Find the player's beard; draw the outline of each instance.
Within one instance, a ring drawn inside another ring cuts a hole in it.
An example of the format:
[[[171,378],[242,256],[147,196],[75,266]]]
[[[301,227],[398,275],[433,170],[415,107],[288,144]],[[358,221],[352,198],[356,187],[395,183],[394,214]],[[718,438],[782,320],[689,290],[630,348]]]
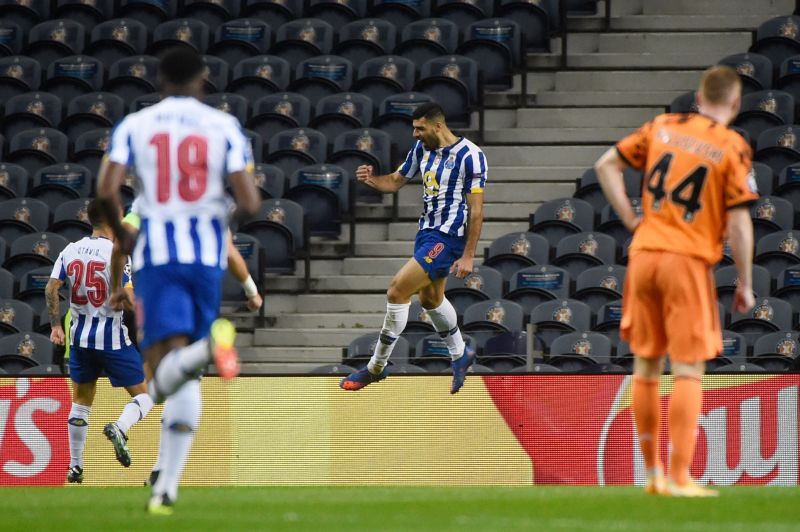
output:
[[[429,137],[422,136],[423,147],[430,151],[434,151],[440,147],[438,139],[434,133]]]

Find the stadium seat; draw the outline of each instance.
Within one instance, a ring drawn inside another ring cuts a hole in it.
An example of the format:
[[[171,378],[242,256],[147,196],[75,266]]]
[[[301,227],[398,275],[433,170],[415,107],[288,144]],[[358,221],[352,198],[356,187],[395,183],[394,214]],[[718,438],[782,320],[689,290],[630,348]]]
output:
[[[253,157],[255,162],[258,163],[264,162],[263,152],[265,147],[264,142],[260,135],[258,133],[245,129],[244,128],[243,133],[250,143],[253,151]]]
[[[303,9],[303,4],[299,2],[286,2],[282,0],[242,0],[241,12],[242,16],[258,18],[268,23],[272,28],[276,28],[293,19],[300,17]]]
[[[593,228],[594,211],[590,204],[582,200],[573,198],[564,198],[549,201],[539,206],[532,216],[531,231],[542,235],[548,240],[552,248],[556,248],[560,240],[564,237],[582,232],[590,232]]]
[[[334,53],[350,61],[355,68],[359,68],[365,61],[379,57],[392,52],[396,46],[397,34],[395,27],[390,22],[380,19],[363,19],[351,22],[341,27],[338,33],[338,43],[334,48]]]
[[[254,18],[243,18],[225,22],[216,28],[215,44],[209,48],[208,53],[223,60],[228,64],[233,66],[246,59],[259,55],[267,54],[272,42],[272,33],[268,24],[262,20]]]
[[[47,311],[47,307],[45,297],[45,289],[53,269],[50,265],[28,271],[19,280],[19,286],[18,293],[15,298],[30,305],[34,312],[37,316]]]
[[[464,41],[457,49],[457,53],[474,60],[480,65],[484,83],[487,88],[494,90],[510,90],[513,85],[513,71],[522,64],[521,37],[520,27],[514,20],[507,18],[501,19],[486,19],[482,21],[476,22],[469,26]]]
[[[147,53],[154,56],[158,56],[171,48],[178,46],[186,46],[201,54],[206,52],[209,46],[210,38],[210,29],[206,24],[196,19],[187,18],[170,20],[162,23],[155,27],[152,40]]]
[[[435,16],[448,19],[456,24],[463,34],[470,24],[491,16],[494,10],[494,0],[473,0],[469,2],[465,2],[462,0],[439,0],[434,11]]]
[[[732,303],[738,280],[738,273],[736,265],[729,265],[717,269],[714,273],[716,287],[718,299],[726,309],[732,308]],[[754,265],[752,271],[752,285],[754,296],[758,298],[770,296],[772,280],[770,273],[766,268],[758,265]]]
[[[771,297],[757,299],[754,309],[745,314],[735,313],[731,316],[731,320],[728,329],[741,334],[747,341],[748,345],[752,346],[759,336],[767,333],[792,329],[792,321],[793,315],[791,305],[783,300]]]
[[[432,0],[421,0],[413,2],[399,2],[395,0],[374,0],[369,12],[369,17],[380,18],[386,20],[393,24],[400,33],[407,24],[417,20],[431,16]]]
[[[100,164],[103,156],[108,146],[111,130],[109,129],[93,129],[82,134],[78,137],[74,145],[73,155],[70,159],[71,162],[84,166],[90,171],[92,175],[98,175]]]
[[[421,334],[425,336],[435,332],[433,323],[429,316],[427,311],[418,300],[413,300],[410,305],[406,326],[403,332],[403,336],[407,338],[414,338],[414,334],[418,336]],[[410,345],[415,346],[420,337],[414,339],[414,342]]]
[[[353,129],[367,127],[372,123],[373,103],[367,96],[352,92],[345,92],[324,97],[317,102],[315,116],[309,126],[325,134],[330,144],[340,134]]]
[[[411,90],[414,84],[416,73],[416,67],[411,61],[401,56],[387,55],[364,61],[359,68],[358,77],[351,90],[369,96],[373,102],[383,102],[387,97]]]
[[[481,364],[496,372],[510,372],[520,367],[524,367],[527,363],[527,333],[523,331],[512,331],[497,334],[487,339],[483,348],[483,352],[478,358]]]
[[[282,92],[261,97],[254,103],[252,117],[247,124],[248,128],[261,135],[265,142],[269,143],[273,135],[281,131],[303,127],[308,127],[311,114],[311,102],[304,96],[296,93]]]
[[[723,348],[721,354],[716,358],[707,362],[707,368],[713,368],[728,364],[745,363],[747,359],[748,347],[745,338],[741,335],[732,331],[726,330],[722,330],[722,338]]]
[[[79,23],[69,19],[56,19],[43,22],[31,28],[29,35],[29,43],[25,51],[25,55],[38,61],[42,68],[47,69],[53,60],[82,53],[85,42],[85,28]]]
[[[586,331],[591,328],[592,314],[591,308],[584,303],[573,299],[558,299],[560,300],[546,301],[536,306],[531,312],[530,322],[536,326],[536,335],[548,354],[553,341],[564,333]]]
[[[800,148],[797,143],[797,137],[798,129],[792,126],[779,126],[781,127],[770,128],[761,133],[757,141],[757,150],[755,154],[755,160],[763,163],[770,167],[775,175],[779,174],[782,169],[792,164],[800,162]]]
[[[349,215],[352,211],[350,200],[351,177],[343,168],[329,164],[319,164],[301,168],[294,173],[290,179],[289,188],[285,195],[286,199],[294,201],[303,207],[309,223],[309,231],[312,236],[323,236],[337,238],[341,231],[341,224]]]
[[[727,56],[719,61],[719,64],[729,66],[736,70],[742,82],[742,92],[744,95],[759,91],[767,90],[772,88],[773,66],[769,58],[759,54],[753,53],[740,53]]]
[[[241,0],[184,0],[183,5],[179,12],[179,16],[184,17],[198,19],[209,27],[210,31],[214,31],[222,24],[228,21],[240,11]]]
[[[56,96],[66,105],[77,97],[91,92],[98,91],[102,88],[104,80],[104,68],[102,63],[94,57],[75,55],[54,60],[48,68],[47,81],[42,85],[42,90],[47,91]]]
[[[25,196],[28,188],[28,175],[26,170],[22,167],[18,165],[7,163],[0,163],[0,201]]]
[[[522,268],[531,266],[549,264],[549,244],[545,238],[535,233],[510,233],[492,241],[483,264],[492,267],[500,271],[506,283],[510,282],[515,273]]]
[[[53,363],[53,345],[48,338],[40,334],[32,332],[21,332],[16,334],[3,337],[0,341],[0,354],[7,355],[12,355],[12,354],[29,357],[38,364],[45,365]]]
[[[289,85],[289,90],[306,96],[314,106],[323,98],[349,89],[352,83],[353,71],[352,63],[343,58],[332,55],[321,55],[304,60],[297,67],[295,80]]]
[[[92,27],[112,17],[113,5],[109,3],[79,0],[59,0],[54,15],[57,18],[68,19],[76,21],[86,28]]]
[[[594,168],[589,168],[584,172],[579,181],[578,187],[573,197],[581,199],[592,205],[596,213],[600,213],[608,204],[601,188]],[[627,195],[632,198],[637,198],[641,196],[642,180],[642,173],[632,168],[628,167],[623,172],[623,174]]]
[[[427,61],[439,56],[454,53],[459,42],[459,29],[455,23],[446,19],[431,18],[411,22],[403,28],[401,38],[395,49],[394,53],[409,59],[417,65],[421,65]]]
[[[370,333],[357,338],[350,343],[345,352],[343,359],[343,363],[353,367],[359,368],[364,367],[371,357],[379,338],[379,333]],[[390,364],[408,363],[409,359],[410,349],[407,340],[401,336],[395,341],[390,360]]]
[[[157,82],[157,72],[159,60],[155,57],[145,55],[126,57],[115,62],[110,68],[108,81],[103,89],[117,95],[127,102],[131,102],[140,97],[156,92]]]
[[[21,236],[11,243],[8,257],[2,266],[20,279],[27,272],[39,267],[52,267],[59,254],[68,244],[67,240],[57,234],[49,232],[45,232]]]
[[[18,25],[26,34],[35,25],[51,16],[50,6],[50,0],[32,0],[24,2],[4,2],[0,8],[4,21]]]
[[[86,167],[80,165],[67,163],[48,166],[38,171],[34,176],[32,183],[32,188],[28,195],[45,203],[52,213],[65,202],[82,197],[89,197],[92,187],[92,174]]]
[[[87,198],[82,198],[61,203],[54,211],[53,222],[48,230],[60,235],[70,242],[74,242],[86,236],[90,236],[92,232],[92,228],[88,220],[87,206],[91,200]]]
[[[485,265],[473,266],[473,271],[464,278],[458,278],[452,272],[447,278],[445,289],[445,295],[456,310],[458,316],[462,316],[466,310],[471,304],[492,299],[500,299],[503,295],[503,277],[497,270]]]
[[[324,162],[327,149],[327,140],[324,135],[317,131],[309,128],[297,128],[279,132],[273,135],[269,142],[269,154],[265,161],[281,168],[285,175],[291,175],[297,170],[302,167]]]
[[[22,28],[14,23],[3,19],[0,23],[0,51],[0,56],[13,56],[21,53],[24,41]]]
[[[608,235],[616,241],[618,247],[623,246],[626,242],[632,238],[632,235],[627,229],[619,218],[611,205],[606,205],[602,210],[600,216],[600,222],[597,227],[598,231]],[[642,214],[641,198],[631,198],[630,201],[632,207],[637,216]]]
[[[224,91],[230,82],[230,68],[229,63],[218,57],[211,55],[203,55],[201,58],[204,65],[204,89],[206,94],[210,94]]]
[[[202,102],[214,108],[227,113],[235,117],[239,122],[242,127],[248,122],[249,112],[248,100],[243,96],[231,93],[216,93],[207,95],[203,97]]]
[[[235,233],[232,237],[232,243],[244,260],[250,275],[254,280],[258,288],[261,284],[261,275],[264,256],[264,252],[259,241],[253,236],[242,233]],[[234,302],[246,302],[247,299],[238,280],[235,279],[229,270],[223,279],[222,300],[227,303]]]
[[[474,107],[480,104],[481,98],[479,90],[480,80],[479,76],[480,66],[474,59],[461,55],[452,55],[432,59],[423,64],[420,73],[420,79],[414,86],[414,91],[427,94],[442,106],[448,123],[451,127],[469,127],[471,119],[470,113]]]
[[[301,18],[286,23],[277,28],[276,41],[271,50],[271,54],[284,58],[294,67],[306,60],[318,56],[329,54],[332,49],[334,38],[335,29],[325,21],[311,18]]]
[[[522,0],[500,0],[496,15],[514,21],[525,29],[525,39],[524,44],[527,51],[548,52],[550,48],[549,40],[550,32],[554,30],[557,25],[552,23],[558,20],[557,3],[551,0],[543,2],[529,2]]]
[[[119,17],[135,19],[148,28],[156,28],[159,24],[176,15],[176,9],[177,2],[154,2],[151,0],[120,0],[116,14]]]
[[[25,369],[19,372],[20,375],[44,377],[49,376],[59,376],[64,374],[60,366],[55,364],[49,364],[47,365],[39,365]]]
[[[591,364],[610,364],[612,359],[612,350],[611,343],[605,335],[594,332],[575,332],[561,335],[553,341],[550,348],[548,363],[565,371],[573,372],[586,369]]]
[[[603,305],[621,299],[626,272],[626,268],[618,265],[604,265],[589,268],[579,274],[576,279],[576,290],[572,297],[589,305],[593,312],[597,313]]]
[[[696,97],[696,90],[691,90],[675,98],[671,103],[669,107],[669,113],[694,113],[698,112]]]
[[[95,129],[110,128],[124,117],[126,104],[122,98],[114,94],[106,92],[94,92],[72,99],[68,106],[67,116],[62,120],[59,129],[65,133],[74,144],[82,134]]]
[[[800,17],[794,16],[776,17],[766,21],[759,26],[756,33],[756,42],[748,51],[766,56],[771,62],[775,69],[779,68],[785,59],[800,53],[800,41],[798,41],[798,28],[800,24]]]
[[[773,296],[778,297],[790,303],[794,311],[800,311],[800,266],[793,266],[782,271],[776,278],[776,288],[772,294]]]
[[[782,331],[763,335],[756,341],[753,350],[752,362],[768,371],[782,371],[791,370],[796,371],[800,344],[799,338],[800,333],[793,331]]]
[[[15,292],[15,279],[12,273],[4,269],[0,268],[0,300],[12,298]],[[0,256],[0,260],[4,260],[4,257]]]
[[[585,232],[567,236],[558,241],[555,257],[551,264],[565,269],[574,278],[587,269],[599,265],[610,265],[615,263],[616,253],[616,241],[611,237],[600,232],[593,233]]]
[[[62,115],[62,101],[54,95],[44,92],[31,92],[18,95],[11,98],[5,103],[5,110],[2,122],[2,132],[9,139],[26,130],[36,128],[53,128],[58,126]]]
[[[36,361],[27,356],[12,354],[0,355],[0,369],[2,369],[5,374],[19,374],[28,369],[37,366]]]
[[[303,218],[304,214],[301,206],[290,200],[278,199],[264,200],[255,219],[241,226],[238,231],[251,235],[257,239],[265,251],[264,264],[264,271],[268,273],[277,273],[290,274],[295,272],[295,261],[299,250],[305,247]]]
[[[42,69],[40,64],[34,59],[23,56],[14,56],[12,57],[0,57],[0,100],[6,101],[13,97],[29,91],[40,89],[42,74]]]
[[[755,241],[771,233],[783,230],[784,231],[792,229],[794,222],[794,208],[791,202],[783,198],[768,196],[761,196],[750,208],[750,213],[753,223]]]
[[[781,231],[764,236],[756,242],[756,248],[754,262],[764,267],[769,271],[772,278],[777,279],[780,274],[787,268],[800,264],[800,241],[798,241],[798,234],[791,231]]]
[[[380,129],[390,135],[392,146],[392,167],[401,164],[407,147],[413,142],[412,131],[412,116],[415,109],[424,103],[434,101],[431,97],[423,93],[415,92],[406,92],[386,97],[380,104],[377,118],[373,122],[373,127]]]
[[[348,23],[365,16],[367,9],[367,0],[347,0],[343,2],[339,0],[309,0],[309,4],[306,12],[306,16],[323,20],[335,28],[340,28],[344,26]]]
[[[498,333],[507,332],[518,332],[524,329],[524,311],[520,305],[512,301],[499,299],[475,303],[466,309],[463,318],[462,331],[474,337],[478,351],[482,351],[487,340]]]
[[[622,300],[619,299],[605,304],[600,307],[596,314],[596,322],[592,330],[596,332],[600,332],[607,335],[612,342],[612,345],[618,345],[619,341],[619,329],[622,316]]]
[[[0,239],[0,261],[4,262],[8,252],[8,245],[5,240],[1,236]]]
[[[785,125],[793,124],[795,103],[793,98],[788,92],[766,90],[751,93],[742,97],[741,109],[733,124],[747,131],[751,139],[758,139],[761,133],[770,128]]]
[[[9,246],[20,236],[40,231],[45,231],[49,224],[50,211],[47,205],[38,200],[27,198],[17,198],[0,202],[0,235]]]
[[[753,162],[752,166],[759,194],[767,196],[772,195],[774,191],[776,196],[783,197],[780,193],[775,192],[773,171],[768,165],[758,162]],[[790,166],[781,171],[782,172],[792,167]]]
[[[530,316],[534,309],[543,302],[559,299],[564,299],[568,297],[570,288],[570,273],[558,267],[545,265],[522,268],[511,277],[509,291],[504,298],[520,304],[525,312],[526,317]]]
[[[134,99],[130,106],[130,111],[135,112],[158,103],[162,100],[162,96],[159,92],[154,92],[140,96]]]
[[[11,139],[10,152],[5,161],[17,164],[25,168],[29,175],[34,175],[43,167],[60,162],[66,162],[69,143],[67,136],[54,128],[41,128],[37,129],[28,129],[17,134]]]
[[[343,132],[334,139],[332,154],[328,158],[328,162],[341,166],[353,176],[356,169],[360,164],[369,164],[373,166],[376,175],[384,174],[391,171],[391,140],[386,132],[372,128],[366,128]]]
[[[0,299],[0,336],[9,336],[20,332],[33,330],[34,326],[34,319],[35,315],[33,309],[26,303],[12,299]]]
[[[106,68],[110,68],[116,61],[131,56],[144,54],[147,46],[148,28],[138,20],[127,18],[120,18],[103,22],[94,26],[91,32],[91,41],[87,48],[85,53],[101,61]]]
[[[796,163],[782,169],[778,175],[777,186],[773,191],[774,195],[789,201],[793,205],[800,205],[800,164]],[[762,194],[770,194],[767,192],[763,191],[759,181],[759,192]],[[758,181],[758,172],[754,165],[764,166],[759,163],[753,163],[756,170],[756,177]],[[771,170],[767,168],[771,176]]]
[[[242,95],[249,101],[254,102],[267,94],[281,92],[288,87],[291,75],[291,65],[284,59],[270,55],[263,55],[240,61],[233,69],[233,78],[226,90],[232,93]]]
[[[260,193],[262,200],[269,199],[274,199],[283,197],[285,188],[286,178],[283,172],[279,167],[268,164],[256,164],[253,172],[256,186]],[[232,194],[230,187],[227,187],[230,193]]]

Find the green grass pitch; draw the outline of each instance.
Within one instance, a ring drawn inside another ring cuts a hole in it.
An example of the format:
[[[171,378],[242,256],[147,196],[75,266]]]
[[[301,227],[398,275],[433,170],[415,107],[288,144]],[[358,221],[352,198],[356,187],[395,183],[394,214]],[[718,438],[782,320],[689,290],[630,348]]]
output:
[[[728,488],[715,500],[684,500],[649,497],[636,488],[578,488],[566,487],[486,488],[333,487],[229,488],[183,488],[174,515],[169,517],[147,516],[143,509],[149,491],[145,488],[92,488],[73,486],[65,488],[0,488],[0,530],[30,531],[47,530],[69,531],[78,530],[138,530],[150,532],[161,530],[221,530],[227,532],[238,530],[342,530],[467,531],[549,530],[658,531],[800,531],[800,490],[789,488]]]

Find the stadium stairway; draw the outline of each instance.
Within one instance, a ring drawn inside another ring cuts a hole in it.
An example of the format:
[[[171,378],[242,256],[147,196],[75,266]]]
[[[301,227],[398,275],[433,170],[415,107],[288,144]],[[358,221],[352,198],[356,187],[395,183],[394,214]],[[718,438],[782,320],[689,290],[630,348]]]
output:
[[[519,77],[511,92],[486,94],[484,149],[490,166],[486,203],[486,217],[478,254],[495,238],[509,232],[527,230],[528,216],[541,202],[574,194],[576,180],[609,145],[664,109],[677,96],[696,87],[702,70],[728,54],[746,51],[758,24],[773,16],[792,13],[793,0],[612,0],[609,29],[601,16],[569,18],[568,68],[559,68],[560,40],[553,39],[552,53],[528,55],[528,98],[521,97]],[[303,265],[298,263],[297,275],[265,278],[266,320],[254,320],[241,313],[234,316],[245,331],[239,339],[246,372],[304,373],[319,365],[341,362],[342,349],[360,335],[375,331],[381,326],[385,307],[385,291],[393,274],[410,256],[421,206],[419,184],[413,183],[399,193],[399,221],[391,221],[391,197],[381,205],[359,204],[355,256],[346,257],[347,233],[340,240],[312,241],[311,292],[298,294],[303,286]],[[601,2],[597,13],[605,12]]]

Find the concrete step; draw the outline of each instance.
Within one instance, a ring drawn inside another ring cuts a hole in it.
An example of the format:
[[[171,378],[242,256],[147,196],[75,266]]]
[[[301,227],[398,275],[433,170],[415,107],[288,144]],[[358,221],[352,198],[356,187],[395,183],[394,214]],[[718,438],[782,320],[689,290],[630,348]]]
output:
[[[694,15],[690,14],[678,15],[634,15],[611,19],[610,30],[680,31],[703,30],[709,31],[718,30],[724,31],[747,30],[754,30],[763,22],[775,16],[790,13],[792,9],[772,14],[764,12],[759,14],[721,15]],[[583,25],[592,26],[581,21],[576,21],[575,30],[583,29]]]
[[[643,0],[642,3],[644,15],[682,15],[703,16],[714,15],[741,16],[745,15],[758,16],[765,20],[773,13],[780,15],[791,13],[796,5],[790,0],[672,0],[668,2],[661,0]]]
[[[582,143],[586,144],[613,143],[634,131],[637,127],[630,126],[618,128],[587,127],[557,128],[526,128],[506,129],[491,131],[486,131],[486,137],[487,142],[502,143],[547,144],[555,142],[562,143]]]
[[[275,320],[274,328],[329,329],[340,329],[344,328],[353,329],[370,328],[368,329],[380,328],[383,322],[384,316],[384,312],[376,313],[307,313],[288,314],[280,316]]]
[[[330,363],[336,363],[342,361],[342,353],[341,348],[327,346],[323,347],[266,347],[262,346],[249,350],[246,358],[243,357],[243,362],[250,363],[256,362],[265,363],[312,363],[319,365]],[[265,329],[265,334],[269,334],[269,329]]]
[[[599,92],[555,91],[539,93],[536,97],[537,105],[548,106],[617,106],[621,105],[642,106],[660,106],[663,113],[663,106],[667,106],[671,101],[690,89],[688,86],[686,90],[662,91],[625,91],[617,92],[605,91]]]
[[[722,57],[719,53],[712,51],[699,50],[694,53],[670,53],[666,52],[656,53],[586,53],[570,54],[568,58],[568,66],[572,68],[601,69],[635,69],[672,68],[705,68],[716,63]],[[527,64],[528,68],[550,68],[554,66],[547,56],[527,56]]]
[[[267,316],[274,316],[289,313],[293,313],[298,311],[297,305],[299,296],[283,294],[273,294],[268,292],[264,294],[264,314]]]
[[[610,33],[599,35],[596,51],[602,53],[628,53],[632,52],[658,54],[667,51],[672,54],[691,54],[701,51],[705,54],[715,54],[721,57],[739,50],[746,50],[752,43],[752,34],[748,32],[656,32]],[[659,2],[665,5],[672,4],[672,2]],[[573,50],[578,53],[582,50]]]
[[[339,259],[313,259],[311,263],[310,271],[312,276],[333,275],[341,275],[342,261]],[[303,276],[305,271],[305,263],[302,261],[296,261],[295,276]],[[360,238],[359,234],[356,238]]]
[[[574,180],[576,173],[579,175],[586,168],[578,166],[494,166],[490,168],[490,183],[495,184],[499,182],[507,182],[518,181],[527,182],[546,181],[550,182],[557,181]]]
[[[604,128],[637,127],[663,111],[663,107],[638,108],[622,107],[585,107],[581,108],[530,108],[518,110],[516,128]],[[490,131],[502,130],[508,128],[486,128]]]
[[[317,293],[322,292],[357,293],[361,292],[372,293],[382,293],[386,291],[392,276],[388,275],[342,275],[340,276],[329,276],[318,278],[311,278],[310,283],[310,290]],[[265,280],[267,291],[284,292],[298,292],[304,290],[304,278],[289,276],[271,278]]]
[[[492,240],[511,232],[527,231],[528,223],[510,222],[496,222],[492,221],[483,223],[481,234],[481,238],[485,240]],[[403,223],[393,223],[389,225],[389,239],[394,240],[413,240],[418,230],[417,224]]]
[[[485,207],[485,220],[527,220],[527,214],[539,204],[546,200],[542,199],[531,203],[487,203]],[[391,207],[382,205],[374,206],[358,206],[357,211],[358,219],[376,219],[385,220],[392,216]],[[414,205],[400,205],[398,216],[399,220],[418,220],[422,210],[421,204]],[[575,190],[573,184],[569,184],[565,187],[569,192],[566,196],[571,196]],[[561,197],[565,194],[556,194],[557,197]],[[586,168],[594,164],[593,160]]]
[[[414,249],[414,242],[412,238],[407,240],[389,241],[357,242],[355,252],[356,256],[365,257],[408,257],[412,256]],[[479,241],[477,249],[481,249],[492,242],[484,239]]]
[[[563,184],[556,184],[536,182],[522,183],[504,183],[494,184],[491,180],[491,167],[490,165],[484,202],[491,205],[499,203],[516,203],[526,201],[541,201],[545,198],[553,197],[553,194],[563,194],[566,190]],[[399,200],[401,205],[410,205],[416,203],[422,206],[422,187],[408,186],[399,191]],[[496,142],[515,142],[513,135],[508,135],[502,140]],[[525,131],[529,130],[505,129],[501,132]],[[358,233],[356,242],[364,240]],[[487,132],[487,136],[490,133],[494,136],[499,132]],[[520,137],[520,143],[527,142]]]
[[[296,311],[303,313],[356,313],[383,312],[386,308],[386,300],[385,289],[389,286],[386,283],[382,294],[303,294],[292,296],[296,301]]]
[[[584,92],[588,88],[594,91],[624,92],[629,91],[641,92],[650,90],[655,91],[686,91],[696,87],[702,74],[701,68],[694,70],[660,71],[631,71],[621,70],[599,71],[561,71],[556,74],[555,91],[575,91]]]
[[[361,240],[365,239],[370,240],[378,240],[387,238],[387,225],[382,223],[358,223],[356,230],[356,240]]]
[[[540,165],[545,166],[578,166],[587,168],[593,165],[599,156],[606,150],[607,146],[600,146],[488,146],[484,148],[485,154],[489,162],[490,173],[492,160],[501,161],[503,165],[512,166]]]
[[[333,329],[323,329],[272,328],[268,329],[257,329],[254,334],[254,346],[267,346],[282,347],[287,346],[310,347],[329,347],[333,350],[346,346],[355,338],[373,331],[353,328]]]
[[[244,332],[238,331],[236,337],[235,342],[236,348],[243,347],[249,347],[253,346],[254,333]]]

